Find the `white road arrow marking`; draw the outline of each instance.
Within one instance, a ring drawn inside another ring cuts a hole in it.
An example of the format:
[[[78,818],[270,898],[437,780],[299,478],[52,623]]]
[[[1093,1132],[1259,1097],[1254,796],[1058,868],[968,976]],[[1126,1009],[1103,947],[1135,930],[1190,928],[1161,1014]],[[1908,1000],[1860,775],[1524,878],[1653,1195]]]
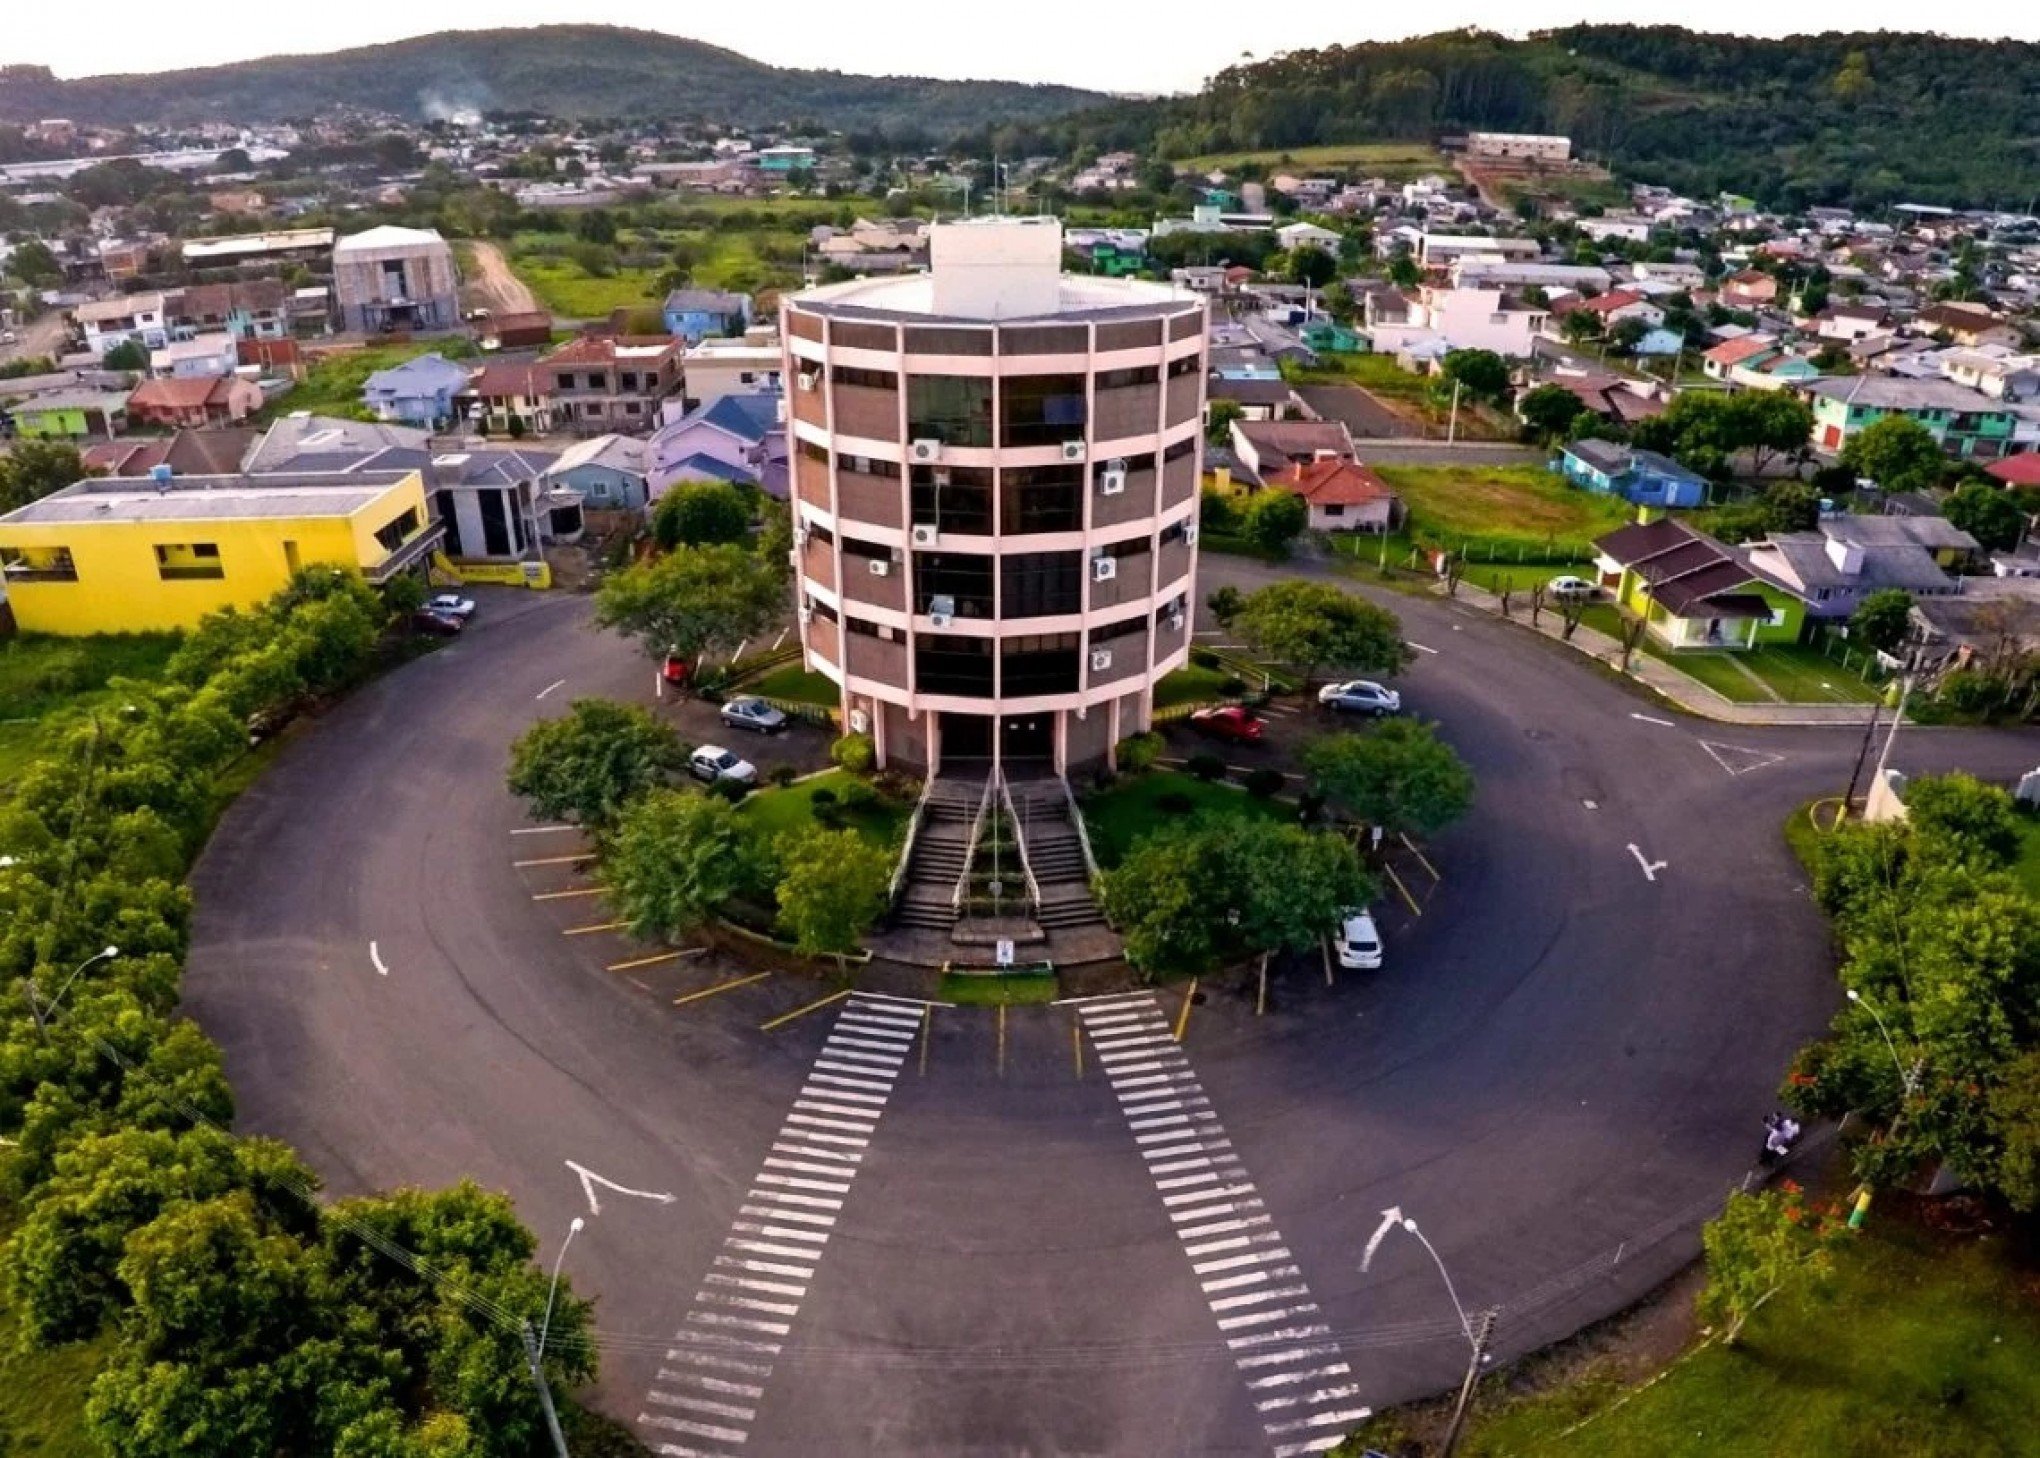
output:
[[[589,1205],[591,1215],[600,1215],[600,1206],[594,1187],[599,1185],[618,1194],[650,1200],[663,1204],[673,1203],[677,1198],[674,1194],[665,1192],[650,1192],[629,1188],[616,1183],[571,1160],[565,1160],[564,1164],[578,1176]]]
[[[1655,717],[1638,712],[1632,712],[1630,717],[1635,720],[1663,727],[1677,727],[1674,722],[1666,719]]]
[[[1637,861],[1649,881],[1655,882],[1657,871],[1668,868],[1668,862],[1660,860],[1654,862],[1647,860],[1640,848],[1634,843],[1629,843],[1628,848]]]
[[[389,976],[389,969],[380,957],[377,942],[373,940],[369,944],[369,949],[371,960],[377,972],[384,977]]]
[[[1399,1207],[1390,1207],[1382,1212],[1382,1222],[1366,1244],[1360,1268],[1363,1274],[1367,1272],[1372,1260],[1389,1231],[1402,1223],[1403,1217]]]

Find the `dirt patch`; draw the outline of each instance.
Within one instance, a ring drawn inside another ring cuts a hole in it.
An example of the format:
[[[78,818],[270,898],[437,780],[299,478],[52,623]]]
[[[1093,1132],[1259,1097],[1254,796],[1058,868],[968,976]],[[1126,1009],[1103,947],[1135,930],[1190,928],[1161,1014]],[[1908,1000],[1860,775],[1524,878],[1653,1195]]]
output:
[[[544,312],[543,306],[532,291],[510,268],[500,247],[493,242],[475,240],[468,245],[475,268],[474,276],[463,283],[463,302],[469,308],[484,308],[495,314],[511,314]]]
[[[1310,409],[1322,418],[1343,423],[1355,438],[1388,438],[1429,435],[1423,411],[1412,408],[1401,409],[1359,386],[1345,385],[1317,385],[1297,388],[1296,393]]]

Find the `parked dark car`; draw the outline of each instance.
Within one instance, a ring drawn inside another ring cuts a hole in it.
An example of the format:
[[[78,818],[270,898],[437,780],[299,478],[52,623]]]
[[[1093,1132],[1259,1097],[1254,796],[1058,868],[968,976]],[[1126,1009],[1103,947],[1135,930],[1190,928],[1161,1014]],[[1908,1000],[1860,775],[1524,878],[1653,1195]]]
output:
[[[1242,705],[1219,705],[1198,710],[1190,715],[1190,724],[1196,731],[1218,738],[1240,742],[1257,742],[1262,738],[1266,727],[1265,720]]]
[[[421,609],[412,615],[411,623],[414,631],[427,635],[447,637],[456,636],[462,632],[465,625],[462,619],[429,609]]]

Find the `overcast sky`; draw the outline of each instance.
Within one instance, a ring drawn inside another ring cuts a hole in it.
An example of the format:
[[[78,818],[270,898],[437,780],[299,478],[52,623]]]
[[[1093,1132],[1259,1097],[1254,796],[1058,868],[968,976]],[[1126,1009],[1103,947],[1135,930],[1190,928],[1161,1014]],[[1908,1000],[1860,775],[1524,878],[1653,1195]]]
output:
[[[46,63],[62,76],[166,70],[286,52],[319,52],[396,39],[454,25],[475,28],[583,21],[661,29],[730,48],[775,64],[860,72],[1053,81],[1113,91],[1189,90],[1249,49],[1258,58],[1282,51],[1504,22],[1510,34],[1589,20],[1703,24],[1711,30],[1764,34],[1932,26],[1947,34],[2040,38],[2040,6],[1996,0],[1925,10],[1912,0],[1820,0],[1715,0],[1701,15],[1692,4],[1665,0],[1434,0],[1388,13],[1340,1],[1244,9],[1209,0],[1118,7],[1100,0],[1041,0],[988,6],[948,0],[892,0],[881,6],[844,5],[843,0],[774,0],[768,4],[681,4],[664,0],[491,0],[477,12],[265,0],[202,11],[157,0],[100,0],[86,8],[20,0],[0,27],[0,63]]]

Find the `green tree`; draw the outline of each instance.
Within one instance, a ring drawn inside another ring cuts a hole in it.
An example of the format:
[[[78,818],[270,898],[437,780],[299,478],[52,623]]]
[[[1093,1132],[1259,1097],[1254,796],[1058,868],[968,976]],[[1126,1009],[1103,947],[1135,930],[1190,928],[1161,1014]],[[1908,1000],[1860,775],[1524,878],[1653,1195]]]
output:
[[[1780,1190],[1731,1193],[1722,1214],[1702,1229],[1708,1280],[1696,1307],[1701,1319],[1724,1327],[1723,1341],[1734,1346],[1748,1320],[1775,1295],[1792,1286],[1821,1280],[1831,1271],[1830,1234],[1795,1192]]]
[[[16,443],[10,451],[0,457],[0,514],[13,511],[86,478],[88,474],[77,447],[58,442],[27,440]]]
[[[2026,513],[2010,492],[1994,482],[1968,481],[1956,488],[1943,505],[1943,513],[1949,521],[1972,536],[1985,551],[2008,550],[2016,545],[2025,529]]]
[[[652,510],[651,527],[654,538],[661,548],[668,551],[680,546],[699,546],[745,542],[750,532],[753,514],[748,496],[734,484],[720,481],[689,481],[676,484],[662,496]]]
[[[146,372],[150,367],[151,359],[149,350],[137,340],[124,340],[108,349],[101,357],[101,365],[109,370],[137,373]]]
[[[1213,398],[1208,402],[1206,434],[1207,440],[1214,445],[1226,445],[1230,441],[1232,424],[1244,417],[1244,408],[1236,401],[1224,398]]]
[[[31,238],[17,245],[8,260],[8,265],[14,275],[24,283],[37,288],[52,288],[63,281],[63,268],[48,244],[39,239]]]
[[[1367,733],[1340,732],[1319,738],[1305,751],[1304,762],[1315,789],[1368,823],[1389,832],[1433,833],[1465,815],[1474,796],[1474,776],[1454,750],[1427,724],[1406,718],[1383,722]]]
[[[630,803],[665,783],[667,776],[684,762],[683,750],[672,731],[640,707],[597,698],[574,701],[565,717],[537,722],[512,744],[508,782],[511,792],[525,799],[533,814],[544,819],[571,819],[594,830],[609,827]]]
[[[1314,947],[1347,909],[1368,903],[1375,889],[1349,843],[1337,836],[1270,821],[1203,816],[1141,836],[1119,866],[1100,875],[1097,886],[1100,905],[1125,940],[1127,958],[1148,973],[1204,973],[1248,955]]]
[[[1992,1137],[1999,1150],[1995,1183],[2012,1207],[2025,1213],[2040,1210],[2040,1048],[2027,1051],[2007,1066],[1988,1100]]]
[[[1843,462],[1887,492],[1923,491],[1937,483],[1949,463],[1931,432],[1917,422],[1903,415],[1890,415],[1876,421],[1850,437],[1842,451]]]
[[[1336,277],[1338,269],[1337,259],[1332,253],[1314,246],[1304,246],[1291,251],[1286,258],[1284,271],[1292,281],[1316,289],[1323,289]]]
[[[1518,403],[1518,412],[1528,428],[1542,441],[1551,443],[1567,439],[1573,423],[1579,416],[1588,412],[1588,407],[1570,390],[1559,384],[1543,384],[1525,393]]]
[[[1819,519],[1819,496],[1810,485],[1794,480],[1772,482],[1764,492],[1763,515],[1767,530],[1778,533],[1805,532],[1816,529]]]
[[[1454,349],[1445,355],[1441,365],[1441,376],[1448,385],[1457,384],[1465,394],[1476,399],[1498,400],[1506,394],[1511,383],[1507,361],[1493,351],[1482,349]]]
[[[600,875],[614,909],[637,936],[671,939],[698,927],[740,894],[759,889],[762,860],[735,808],[723,798],[684,791],[662,790],[647,795],[624,808],[603,858]]]
[[[694,662],[711,652],[733,650],[743,641],[762,632],[786,610],[784,566],[730,543],[703,547],[680,547],[607,578],[596,594],[596,620],[602,625],[639,640],[645,651],[656,658],[672,651]]]
[[[798,949],[811,955],[835,955],[841,962],[885,910],[895,858],[889,851],[872,845],[853,831],[810,827],[782,840],[777,848],[781,871],[777,889],[779,925],[794,937]]]
[[[1804,450],[1813,432],[1814,420],[1810,406],[1785,391],[1739,391],[1727,397],[1727,450],[1748,450],[1752,472],[1760,475],[1772,458]]]
[[[1911,595],[1903,589],[1889,588],[1870,593],[1855,609],[1849,620],[1850,636],[1880,651],[1891,652],[1905,639],[1910,619]]]
[[[1301,497],[1279,488],[1267,488],[1250,497],[1243,513],[1243,525],[1245,538],[1262,552],[1272,557],[1286,557],[1292,545],[1308,524],[1308,506]]]
[[[1388,278],[1397,288],[1406,289],[1415,288],[1422,278],[1421,268],[1408,251],[1398,253],[1388,261],[1386,272]]]
[[[1207,594],[1205,605],[1221,629],[1229,632],[1243,607],[1246,598],[1237,588],[1228,584],[1220,586]]]
[[[1392,613],[1329,584],[1296,580],[1273,583],[1246,596],[1234,621],[1243,640],[1258,654],[1301,670],[1307,680],[1325,667],[1355,672],[1390,672],[1405,666],[1412,655],[1402,640],[1399,622]]]
[[[2012,866],[2019,858],[2022,842],[2021,824],[2011,796],[1999,786],[1989,785],[1963,772],[1918,779],[1909,786],[1906,796],[1907,816],[1916,836],[1938,844],[1935,852],[1978,870],[2001,870]]]

